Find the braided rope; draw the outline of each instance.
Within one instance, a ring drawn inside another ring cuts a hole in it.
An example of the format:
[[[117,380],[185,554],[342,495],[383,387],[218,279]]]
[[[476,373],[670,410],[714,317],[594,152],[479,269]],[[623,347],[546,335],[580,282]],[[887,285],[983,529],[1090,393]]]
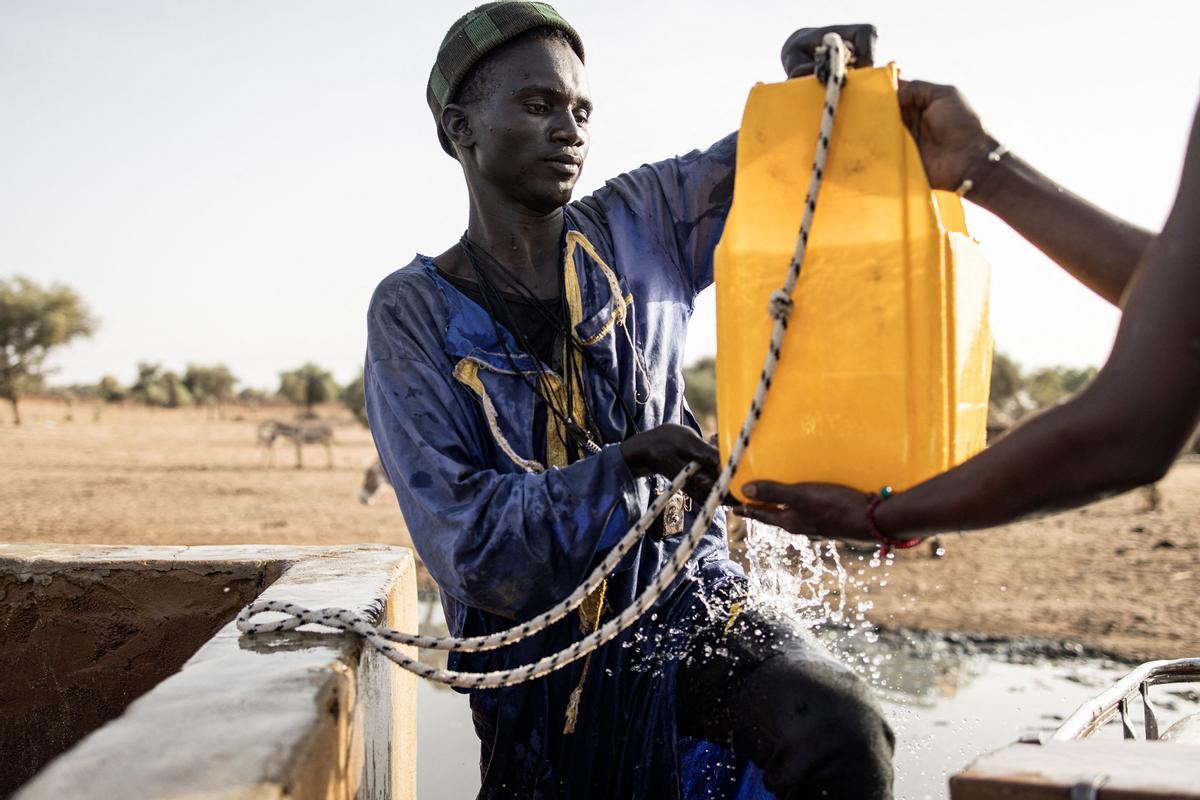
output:
[[[673,496],[700,467],[696,462],[692,462],[676,476],[669,489],[658,497],[637,522],[570,596],[539,616],[508,629],[484,636],[464,638],[422,636],[384,628],[378,629],[381,636],[389,641],[422,648],[466,652],[486,651],[519,642],[545,629],[578,608],[642,537]],[[237,626],[242,633],[283,632],[308,623],[328,625],[334,622],[349,626],[361,617],[355,612],[341,608],[305,609],[290,603],[271,600],[260,600],[248,604],[237,616]],[[288,618],[276,622],[250,623],[252,617],[265,612],[287,613]]]
[[[774,326],[757,388],[727,461],[687,535],[675,549],[669,562],[632,604],[593,633],[562,650],[519,668],[482,673],[470,673],[439,669],[404,655],[390,643],[466,652],[492,649],[528,638],[574,610],[643,534],[698,465],[692,462],[672,480],[672,490],[660,496],[604,560],[571,596],[535,619],[496,634],[462,639],[418,636],[375,626],[354,610],[335,608],[311,610],[275,601],[257,601],[244,608],[237,618],[237,629],[246,634],[291,630],[308,622],[356,633],[400,667],[427,679],[460,688],[491,688],[515,685],[544,676],[590,653],[620,634],[654,605],[683,569],[706,532],[734,477],[763,409],[778,362],[792,307],[791,297],[803,264],[813,217],[823,178],[840,94],[845,81],[846,49],[839,35],[827,33],[818,52],[818,78],[826,83],[825,103],[799,235],[783,287],[771,295],[769,310]],[[252,616],[270,611],[290,615],[279,622],[251,623]]]

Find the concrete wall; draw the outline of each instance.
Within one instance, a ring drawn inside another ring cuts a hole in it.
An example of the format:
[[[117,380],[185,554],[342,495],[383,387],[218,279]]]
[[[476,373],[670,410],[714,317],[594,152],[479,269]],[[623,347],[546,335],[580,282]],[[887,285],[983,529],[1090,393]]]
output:
[[[35,573],[27,561],[0,561],[0,737],[0,797],[7,797],[49,761],[95,729],[121,714],[129,703],[181,668],[190,656],[277,576],[251,563],[216,564],[211,572],[203,573],[181,566],[146,567],[136,562],[96,565],[85,563],[58,565]]]
[[[235,575],[279,576],[261,595],[310,607],[337,606],[353,608],[395,627],[416,631],[415,563],[408,550],[379,546],[336,548],[234,547],[220,548],[119,548],[0,544],[0,574],[30,576],[24,581],[51,585],[83,570],[159,575],[183,568],[213,581],[223,602],[213,602],[211,592],[197,594],[191,610],[208,609],[219,629],[181,667],[133,702],[120,716],[96,730],[47,766],[15,796],[21,800],[68,797],[79,798],[412,798],[415,793],[415,679],[351,637],[300,631],[253,638],[242,637],[228,618],[243,602],[226,599],[240,591]]]

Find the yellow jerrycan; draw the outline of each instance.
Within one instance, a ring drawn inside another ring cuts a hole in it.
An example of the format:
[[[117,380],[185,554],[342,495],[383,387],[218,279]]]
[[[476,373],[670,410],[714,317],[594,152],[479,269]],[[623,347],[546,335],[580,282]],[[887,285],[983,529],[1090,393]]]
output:
[[[915,144],[901,121],[897,96],[897,69],[893,66],[849,71],[841,96],[823,180],[781,357],[763,411],[732,488],[740,498],[742,484],[758,479],[839,483],[873,493],[886,485],[902,491],[970,457],[984,447],[992,348],[988,319],[989,268],[967,230],[958,196],[930,189]],[[813,76],[752,88],[739,135],[733,204],[716,254],[718,422],[721,453],[727,460],[757,386],[774,323],[767,310],[771,293],[782,286],[795,246],[811,171],[826,88]]]

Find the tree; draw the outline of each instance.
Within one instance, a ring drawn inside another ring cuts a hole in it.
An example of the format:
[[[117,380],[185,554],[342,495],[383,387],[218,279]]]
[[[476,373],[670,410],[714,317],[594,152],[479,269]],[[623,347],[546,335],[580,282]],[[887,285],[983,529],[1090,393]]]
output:
[[[1018,395],[1023,385],[1023,378],[1019,365],[1004,353],[997,351],[993,354],[990,387],[990,402],[1000,410],[1011,413],[1012,407],[1018,402]]]
[[[131,396],[149,406],[165,406],[167,398],[161,382],[161,365],[148,362],[137,363],[138,377],[128,391]]]
[[[694,414],[702,421],[716,417],[716,363],[713,357],[703,357],[683,369],[685,398]]]
[[[105,375],[101,380],[97,386],[96,393],[100,400],[105,403],[118,403],[125,399],[126,391],[114,377],[110,375]]]
[[[1031,399],[1040,407],[1056,403],[1082,390],[1095,376],[1097,372],[1096,367],[1088,367],[1081,369],[1062,367],[1052,367],[1038,370],[1027,379],[1027,390]]]
[[[252,387],[244,387],[237,395],[238,400],[242,402],[257,405],[267,400],[270,392]]]
[[[10,401],[15,424],[20,425],[19,398],[42,384],[46,371],[45,361],[51,350],[78,337],[91,335],[98,325],[83,301],[73,290],[58,284],[45,288],[26,278],[16,277],[10,280],[0,280],[0,397]]]
[[[1064,368],[1062,370],[1063,375],[1062,379],[1064,388],[1071,394],[1075,394],[1087,386],[1096,376],[1099,370],[1094,366],[1089,366],[1082,369]]]
[[[163,372],[160,364],[145,362],[138,362],[138,379],[130,389],[130,394],[150,406],[168,408],[175,408],[193,405],[194,400],[192,394],[178,374],[170,371]]]
[[[189,364],[183,378],[183,384],[197,403],[216,405],[219,414],[222,405],[234,399],[234,388],[238,380],[225,365],[205,366]]]
[[[315,416],[312,409],[316,405],[334,400],[338,395],[338,389],[330,373],[311,363],[306,363],[298,369],[282,373],[279,394],[294,403],[304,406],[306,416],[310,417]]]
[[[365,406],[365,392],[364,375],[361,370],[355,380],[343,387],[340,393],[340,399],[343,405],[352,412],[357,420],[364,426],[369,426]]]
[[[181,377],[176,372],[168,371],[162,375],[162,384],[166,398],[165,406],[169,408],[176,408],[190,406],[194,403],[194,398]]]
[[[1061,372],[1052,368],[1045,368],[1034,371],[1027,379],[1027,390],[1031,399],[1039,408],[1056,402],[1067,394],[1062,378]]]

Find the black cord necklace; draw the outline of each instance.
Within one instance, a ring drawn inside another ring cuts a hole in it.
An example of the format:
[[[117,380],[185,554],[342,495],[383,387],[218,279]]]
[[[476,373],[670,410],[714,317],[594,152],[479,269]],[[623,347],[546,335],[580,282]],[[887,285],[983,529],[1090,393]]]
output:
[[[568,379],[573,371],[568,363],[575,360],[566,357],[563,397],[559,397],[550,383],[550,377],[516,321],[503,296],[479,261],[485,260],[496,263],[488,254],[482,252],[464,236],[460,241],[464,252],[476,275],[480,294],[483,299],[497,339],[512,370],[537,394],[542,396],[550,413],[559,420],[570,441],[562,443],[572,451],[571,460],[599,448],[588,429],[573,417],[575,381]],[[500,330],[501,323],[507,327],[522,353],[538,364],[535,385],[526,371],[517,367],[514,354],[510,351]],[[518,280],[509,274],[510,281],[524,295],[535,309],[553,319],[555,315]],[[564,326],[559,317],[552,325],[561,336]],[[496,306],[504,308],[506,318],[502,320]],[[586,423],[586,396],[581,394],[580,398],[584,403]],[[596,437],[603,441],[597,430]]]
[[[568,319],[565,286],[560,276],[559,285],[559,298],[560,312],[556,314],[547,308],[546,302],[538,298],[512,271],[470,240],[464,234],[460,240],[460,244],[480,279],[481,284],[485,283],[495,291],[490,278],[480,266],[479,262],[486,262],[498,273],[504,276],[517,293],[545,319],[565,343],[568,353],[578,353],[595,374],[600,376],[619,403],[624,419],[624,439],[637,433],[636,418],[615,382],[596,360],[593,354],[577,339],[572,328],[564,320]],[[563,366],[565,383],[578,382],[581,390],[583,386],[583,375],[576,370],[582,369],[582,363],[576,366],[575,359],[565,357]],[[581,391],[581,396],[586,405],[586,393]],[[522,342],[522,347],[528,352],[527,343]]]
[[[625,421],[625,439],[637,433],[635,418],[623,394],[585,346],[575,337],[572,329],[565,320],[569,320],[563,273],[574,265],[565,264],[559,274],[559,307],[557,315],[504,265],[468,239],[465,233],[460,239],[460,244],[477,277],[480,294],[483,298],[497,338],[513,371],[522,377],[535,393],[540,393],[550,411],[562,424],[562,428],[573,442],[564,442],[571,461],[597,447],[586,429],[571,417],[576,382],[584,410],[585,424],[591,420],[582,372],[584,360],[601,377],[619,402]],[[481,265],[481,261],[489,264],[496,273],[505,276],[509,284],[556,332],[563,343],[563,376],[565,409],[558,406],[544,368],[518,325],[502,295]],[[538,385],[534,384],[523,371],[517,368],[513,354],[509,351],[500,330],[493,299],[503,306],[507,314],[506,324],[522,351],[538,365]],[[660,541],[664,535],[664,521],[661,517],[654,522],[653,536]],[[651,483],[651,499],[657,497],[663,490],[657,477]],[[592,425],[596,438],[603,443],[603,435]],[[579,447],[581,442],[583,453],[572,449],[573,444]]]

